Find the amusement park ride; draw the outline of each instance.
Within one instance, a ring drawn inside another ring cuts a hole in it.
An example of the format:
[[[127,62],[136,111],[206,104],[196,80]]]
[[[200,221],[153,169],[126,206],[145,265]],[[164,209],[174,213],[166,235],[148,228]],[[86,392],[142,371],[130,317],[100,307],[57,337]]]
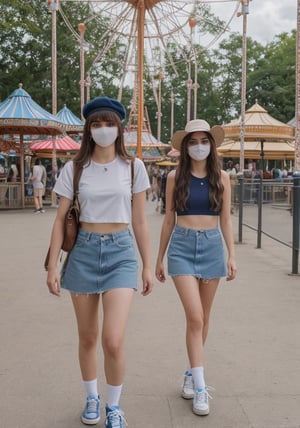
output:
[[[123,72],[120,78],[118,100],[122,101],[122,90],[126,79],[130,73],[133,83],[133,93],[130,116],[134,115],[137,120],[137,130],[136,153],[138,157],[142,158],[142,134],[145,129],[144,111],[144,90],[143,86],[144,70],[147,69],[149,76],[160,75],[158,81],[160,85],[163,77],[164,66],[162,58],[167,58],[175,74],[177,74],[176,65],[168,48],[169,43],[175,44],[184,55],[190,55],[185,59],[189,63],[187,81],[187,120],[190,120],[191,91],[194,90],[194,115],[196,115],[197,93],[198,89],[196,55],[193,43],[195,37],[202,38],[201,27],[205,16],[201,14],[201,8],[205,6],[212,6],[217,15],[217,3],[224,3],[225,0],[141,0],[106,1],[98,0],[88,2],[91,7],[91,15],[78,25],[79,34],[74,30],[69,21],[64,3],[77,0],[48,0],[49,9],[52,14],[52,74],[53,88],[52,99],[53,109],[52,113],[56,115],[56,13],[60,12],[67,26],[77,39],[80,45],[80,88],[81,108],[88,99],[91,82],[89,69],[85,76],[84,53],[84,34],[89,22],[100,17],[105,18],[107,25],[106,31],[99,36],[99,45],[98,52],[91,67],[97,67],[116,40],[121,39],[126,41],[126,51],[122,63]],[[202,49],[206,49],[214,44],[229,28],[231,21],[235,17],[240,4],[240,0],[227,0],[229,13],[224,26],[219,24],[216,32],[207,42],[206,46],[202,45]],[[159,89],[153,88],[157,105],[158,135],[158,140],[160,140],[161,103]],[[191,78],[191,64],[193,60],[195,67],[195,80],[194,85]],[[218,24],[210,22],[213,26]]]

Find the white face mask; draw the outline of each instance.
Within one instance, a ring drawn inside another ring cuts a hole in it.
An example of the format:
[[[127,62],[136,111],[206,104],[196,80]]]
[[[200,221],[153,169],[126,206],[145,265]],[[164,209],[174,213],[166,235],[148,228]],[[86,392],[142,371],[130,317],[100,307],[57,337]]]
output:
[[[92,137],[96,144],[102,147],[107,147],[114,143],[118,135],[118,128],[116,127],[101,127],[97,128],[93,128],[91,129],[91,133]]]
[[[207,158],[210,153],[210,144],[199,144],[192,146],[188,147],[188,153],[191,158],[197,161],[203,160]]]

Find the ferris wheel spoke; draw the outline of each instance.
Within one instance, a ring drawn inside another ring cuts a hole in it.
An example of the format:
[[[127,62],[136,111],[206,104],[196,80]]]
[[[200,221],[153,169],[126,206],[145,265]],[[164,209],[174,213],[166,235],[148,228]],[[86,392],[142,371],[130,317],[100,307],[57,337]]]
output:
[[[177,67],[179,63],[192,61],[198,53],[209,48],[220,39],[225,32],[229,30],[229,26],[237,11],[241,0],[172,0],[150,1],[145,0],[144,40],[145,56],[145,65],[152,73],[156,70],[160,70],[168,64],[177,76]],[[119,97],[122,93],[122,87],[126,80],[125,75],[131,72],[136,73],[137,65],[136,53],[137,49],[138,27],[138,9],[136,0],[86,0],[90,7],[90,14],[84,21],[86,25],[93,20],[97,20],[103,29],[94,48],[98,52],[90,68],[95,67],[108,53],[110,48],[117,42],[121,58],[119,62],[120,78],[120,84]],[[210,11],[216,10],[220,3],[228,3],[228,14],[224,17],[215,20],[210,18]],[[60,2],[60,7],[63,11],[65,2],[85,2],[85,0],[65,0]],[[71,32],[67,17],[67,9],[64,9],[64,20]],[[196,23],[195,29],[192,30],[190,23],[191,18],[195,19]],[[75,31],[74,35],[78,40],[78,35]],[[215,31],[209,31],[211,27]]]

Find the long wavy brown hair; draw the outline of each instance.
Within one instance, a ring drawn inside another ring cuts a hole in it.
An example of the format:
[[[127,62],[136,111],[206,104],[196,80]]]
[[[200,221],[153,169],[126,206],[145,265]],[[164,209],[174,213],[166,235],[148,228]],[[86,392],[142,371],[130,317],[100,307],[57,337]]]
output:
[[[82,169],[84,165],[89,164],[90,161],[95,148],[95,143],[90,132],[91,122],[107,122],[118,128],[118,136],[115,142],[115,148],[116,152],[123,160],[128,161],[132,160],[133,158],[126,150],[124,142],[123,127],[118,115],[111,111],[98,111],[88,116],[85,122],[81,146],[78,152],[73,159],[74,164],[75,168]]]
[[[173,203],[175,211],[186,211],[186,203],[189,196],[189,189],[191,170],[191,159],[188,153],[188,144],[193,134],[191,133],[186,135],[181,144],[180,153],[179,164],[176,171],[175,180],[175,187],[173,199]],[[221,180],[221,167],[213,137],[208,132],[206,134],[210,142],[210,153],[207,159],[207,163],[206,167],[207,171],[207,176],[209,184],[209,191],[210,209],[213,211],[220,211],[223,203],[223,195],[224,187]]]

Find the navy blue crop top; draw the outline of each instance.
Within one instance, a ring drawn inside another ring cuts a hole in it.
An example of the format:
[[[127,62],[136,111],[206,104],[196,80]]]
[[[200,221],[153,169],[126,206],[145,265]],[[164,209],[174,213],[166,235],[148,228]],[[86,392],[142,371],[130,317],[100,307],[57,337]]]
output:
[[[209,194],[209,183],[207,177],[203,178],[198,178],[192,175],[191,174],[190,183],[190,189],[189,196],[186,203],[186,211],[177,211],[177,216],[190,215],[206,215],[217,216],[220,214],[219,211],[213,211],[210,209]]]

